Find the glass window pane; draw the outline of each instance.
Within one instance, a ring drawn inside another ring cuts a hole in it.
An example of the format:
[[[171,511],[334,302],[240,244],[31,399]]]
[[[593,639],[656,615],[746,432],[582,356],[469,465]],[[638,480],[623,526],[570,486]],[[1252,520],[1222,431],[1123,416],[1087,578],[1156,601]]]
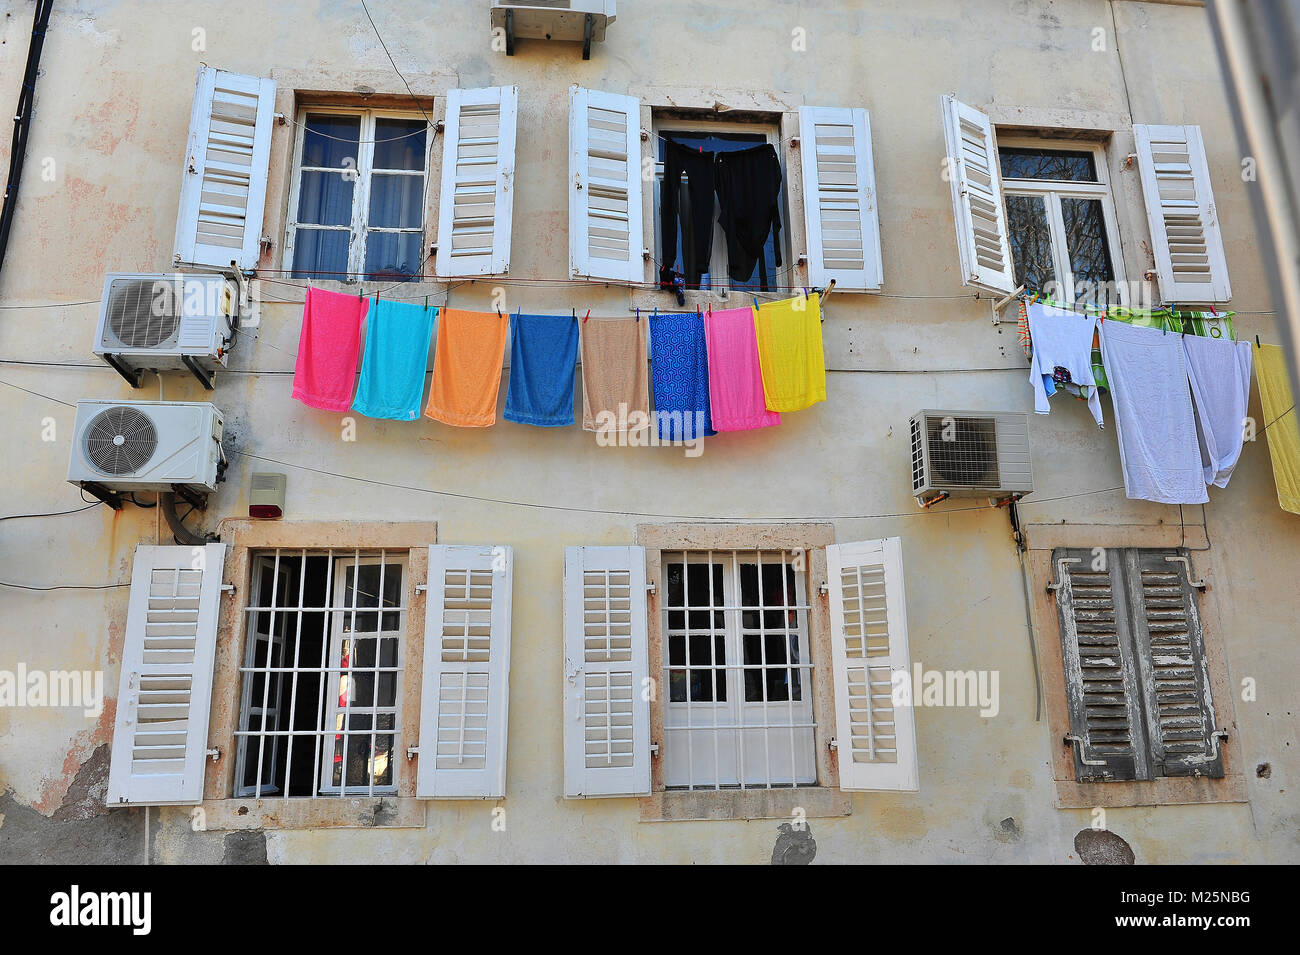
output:
[[[346,226],[351,225],[352,215],[354,181],[340,173],[316,172],[303,172],[300,184],[297,221],[302,224]]]
[[[422,232],[402,233],[371,233],[367,236],[365,268],[365,280],[370,281],[382,280],[401,281],[412,281],[417,278],[421,265]]]
[[[1114,274],[1101,203],[1098,199],[1062,197],[1062,212],[1068,253],[1074,278],[1074,291],[1076,300],[1094,302],[1119,300],[1114,284]]]
[[[999,150],[1001,173],[1004,178],[1015,178],[1064,181],[1097,182],[1094,153],[1065,150],[1018,148],[1010,147]]]
[[[423,223],[422,209],[424,180],[423,176],[396,175],[376,173],[371,176],[370,204],[368,226],[374,228],[420,228]]]
[[[302,162],[302,166],[332,168],[357,168],[358,147],[360,127],[360,117],[308,113],[305,123]]]
[[[343,626],[345,631],[373,632],[379,624],[376,614],[355,613],[355,621],[351,608],[371,608],[379,606],[379,596],[381,568],[378,564],[364,564],[359,566],[344,564],[345,582],[342,607],[347,608],[344,614]],[[388,564],[383,567],[383,607],[400,607],[402,587],[402,569],[400,565]],[[395,612],[385,613],[382,628],[386,630],[395,630],[399,625],[400,613]],[[354,579],[360,581],[354,588]]]
[[[1046,291],[1055,283],[1051,236],[1046,214],[1044,197],[1008,195],[1005,198],[1008,221],[1008,231],[1012,255],[1016,270],[1016,282],[1031,290]]]
[[[376,122],[374,153],[372,164],[374,169],[424,170],[425,166],[425,149],[427,122],[423,119],[413,120],[378,118]]]
[[[352,234],[345,230],[322,230],[301,228],[296,231],[293,267],[295,277],[299,278],[317,276],[342,279],[346,275],[348,263],[348,248]]]

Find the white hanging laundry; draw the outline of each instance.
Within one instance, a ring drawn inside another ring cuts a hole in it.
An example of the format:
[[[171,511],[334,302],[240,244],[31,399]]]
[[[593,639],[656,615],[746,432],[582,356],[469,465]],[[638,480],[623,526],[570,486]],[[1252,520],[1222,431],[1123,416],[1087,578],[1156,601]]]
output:
[[[1103,361],[1114,405],[1121,461],[1127,497],[1169,504],[1197,504],[1209,501],[1202,467],[1182,336],[1111,320],[1100,325]]]
[[[1097,317],[1036,302],[1026,307],[1032,346],[1030,380],[1035,396],[1035,412],[1046,415],[1050,410],[1048,399],[1056,390],[1056,377],[1058,370],[1063,371],[1063,382],[1078,386],[1098,426],[1103,427],[1102,411],[1092,368],[1092,349]]]
[[[1253,359],[1250,343],[1184,334],[1183,341],[1199,440],[1205,483],[1225,488],[1243,449],[1244,426],[1249,398]]]

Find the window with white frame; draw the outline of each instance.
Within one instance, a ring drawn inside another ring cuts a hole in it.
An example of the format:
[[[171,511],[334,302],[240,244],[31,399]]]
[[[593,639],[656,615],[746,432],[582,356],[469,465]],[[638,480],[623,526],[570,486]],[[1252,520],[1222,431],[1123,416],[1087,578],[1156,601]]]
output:
[[[692,190],[688,171],[683,171],[676,186],[678,215],[672,227],[676,230],[674,258],[669,262],[664,233],[664,175],[667,152],[676,144],[700,155],[739,152],[770,143],[780,158],[780,135],[778,126],[758,123],[722,123],[661,117],[655,123],[655,175],[653,203],[655,272],[663,282],[663,269],[670,267],[681,277],[687,290],[702,289],[726,294],[730,290],[761,290],[790,284],[780,279],[781,263],[789,261],[785,231],[787,216],[784,173],[777,199],[779,229],[767,228],[761,256],[752,256],[752,267],[739,279],[734,273],[738,266],[728,252],[728,238],[719,219],[719,198],[714,190]],[[706,243],[689,226],[696,215],[711,222],[711,232]],[[695,208],[707,201],[708,211]]]
[[[428,124],[424,116],[395,111],[310,107],[299,112],[285,256],[296,277],[315,277],[328,279],[415,280],[421,271],[428,170]]]
[[[1009,239],[1017,284],[1064,302],[1128,303],[1114,207],[1107,176],[1104,149],[1101,144],[998,137],[998,150]]]
[[[303,797],[390,794],[396,791],[406,624],[406,551],[300,550],[254,553],[241,676],[240,714],[236,740],[235,796]]]
[[[741,551],[664,552],[662,556],[664,654],[664,780],[668,789],[772,788],[817,784],[809,643],[809,611],[803,574],[797,572],[790,551]]]

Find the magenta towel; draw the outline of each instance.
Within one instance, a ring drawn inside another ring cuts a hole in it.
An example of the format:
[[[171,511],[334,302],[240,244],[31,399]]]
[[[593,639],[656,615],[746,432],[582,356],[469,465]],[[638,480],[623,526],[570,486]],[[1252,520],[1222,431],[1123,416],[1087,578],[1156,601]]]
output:
[[[780,424],[780,414],[766,409],[754,320],[754,309],[747,307],[708,313],[705,317],[705,332],[709,378],[710,408],[713,428],[718,431],[741,431]]]
[[[293,384],[292,396],[308,405],[328,411],[345,412],[350,409],[356,383],[361,323],[367,312],[368,302],[358,296],[307,288]]]

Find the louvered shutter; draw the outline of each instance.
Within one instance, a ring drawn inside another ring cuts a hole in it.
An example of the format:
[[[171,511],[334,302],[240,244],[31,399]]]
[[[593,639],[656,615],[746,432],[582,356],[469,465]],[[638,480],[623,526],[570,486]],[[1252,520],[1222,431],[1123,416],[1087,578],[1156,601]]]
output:
[[[900,538],[829,545],[826,550],[835,693],[836,741],[841,789],[856,791],[883,790],[917,791],[918,767]],[[906,684],[896,698],[895,680]]]
[[[1168,303],[1225,303],[1231,299],[1231,290],[1202,137],[1199,126],[1134,125],[1136,149],[1161,296]]]
[[[1083,743],[1072,743],[1077,781],[1149,779],[1144,725],[1125,581],[1122,552],[1117,550],[1059,548],[1052,552],[1053,575],[1060,588],[1056,591],[1071,730]]]
[[[1200,775],[1221,778],[1224,774],[1219,740],[1211,736],[1216,729],[1203,636],[1197,604],[1188,579],[1187,553],[1174,550],[1142,550],[1130,550],[1124,554],[1128,599],[1135,627],[1151,762],[1155,775],[1172,776]]]
[[[837,290],[879,290],[882,283],[881,251],[868,110],[800,106],[800,133],[809,283],[822,288],[835,279]]]
[[[254,270],[258,264],[267,184],[275,90],[275,81],[202,67],[198,73],[179,206],[174,257],[175,264],[229,268],[233,260],[241,270]]]
[[[133,568],[106,801],[109,806],[198,804],[202,800],[215,650],[225,544],[199,546],[137,546]]]
[[[505,787],[513,565],[513,549],[503,546],[432,545],[429,549],[417,798],[503,798]]]
[[[1016,286],[1003,200],[998,154],[991,120],[986,114],[949,96],[943,96],[942,107],[948,162],[947,172],[951,186],[963,283],[991,292],[1010,293]]]
[[[645,274],[643,256],[642,168],[640,142],[640,102],[638,98],[575,87],[570,88],[569,236],[571,274],[579,277],[633,283],[642,282]]]
[[[564,723],[565,796],[570,797],[644,795],[650,792],[650,756],[645,548],[636,546],[566,547],[564,578]]]
[[[506,274],[509,270],[514,186],[518,88],[510,86],[449,91],[444,133],[436,273],[439,277],[453,277]]]

